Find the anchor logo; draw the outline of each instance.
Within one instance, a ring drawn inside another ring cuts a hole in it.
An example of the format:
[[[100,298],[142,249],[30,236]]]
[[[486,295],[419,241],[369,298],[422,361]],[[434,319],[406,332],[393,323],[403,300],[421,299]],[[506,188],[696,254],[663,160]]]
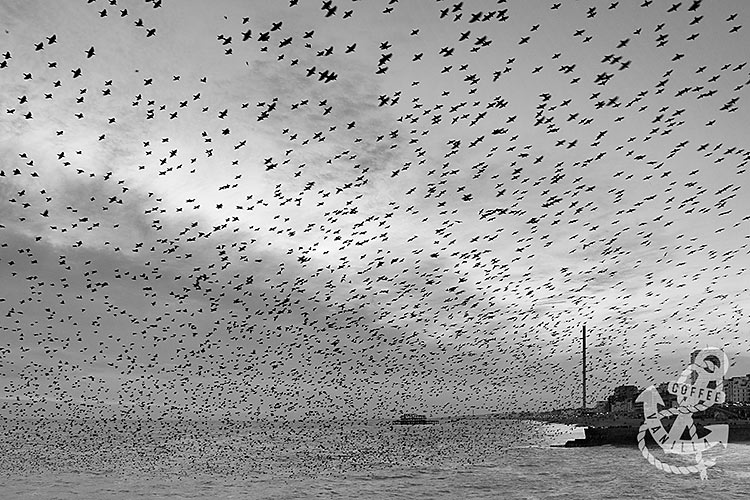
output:
[[[707,468],[714,465],[715,461],[703,458],[702,453],[721,443],[726,448],[728,439],[728,425],[708,425],[704,427],[708,433],[699,437],[693,418],[693,414],[724,402],[723,377],[728,368],[728,359],[720,348],[706,348],[701,350],[690,365],[685,369],[677,380],[668,385],[668,391],[677,396],[678,407],[674,408],[666,408],[660,411],[659,406],[665,406],[662,398],[654,386],[645,389],[635,401],[643,403],[644,423],[640,426],[638,434],[638,444],[643,456],[653,465],[662,470],[677,474],[699,473],[702,480],[707,478]],[[645,437],[647,431],[666,454],[693,455],[697,464],[686,466],[676,466],[660,461],[646,448]],[[663,426],[661,419],[675,416],[675,420],[668,432]],[[683,439],[686,430],[690,438]]]

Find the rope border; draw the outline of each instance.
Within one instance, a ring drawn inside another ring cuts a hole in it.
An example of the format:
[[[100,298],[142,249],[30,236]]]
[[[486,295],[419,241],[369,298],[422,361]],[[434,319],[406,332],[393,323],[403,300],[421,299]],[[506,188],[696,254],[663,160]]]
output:
[[[699,473],[702,480],[707,480],[707,467],[714,465],[713,461],[707,461],[703,460],[701,452],[696,453],[697,464],[688,466],[675,466],[661,461],[652,454],[648,449],[645,442],[645,435],[648,430],[648,424],[645,423],[640,426],[637,438],[638,442],[638,446],[644,458],[652,465],[661,470],[675,474],[680,474],[685,475],[693,473]]]

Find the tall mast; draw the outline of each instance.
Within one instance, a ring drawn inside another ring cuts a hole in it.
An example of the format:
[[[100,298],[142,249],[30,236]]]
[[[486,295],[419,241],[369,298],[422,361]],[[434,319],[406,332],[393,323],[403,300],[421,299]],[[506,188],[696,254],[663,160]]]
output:
[[[586,327],[584,323],[582,331],[582,380],[583,384],[582,405],[582,410],[586,410]]]

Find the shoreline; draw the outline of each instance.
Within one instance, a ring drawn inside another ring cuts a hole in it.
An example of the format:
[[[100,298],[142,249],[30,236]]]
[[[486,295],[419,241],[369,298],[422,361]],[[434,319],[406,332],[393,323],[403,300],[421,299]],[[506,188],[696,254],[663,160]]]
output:
[[[557,447],[583,447],[608,445],[629,446],[638,446],[637,435],[644,420],[635,417],[621,416],[604,417],[600,416],[580,416],[576,417],[561,417],[539,418],[532,419],[544,423],[570,425],[584,428],[584,438],[569,440],[563,445],[557,445]],[[717,419],[699,419],[694,420],[699,429],[709,425],[717,425],[724,424],[729,425],[728,443],[750,443],[750,420],[738,419],[721,420]],[[649,446],[657,445],[650,433],[646,433],[646,440]]]

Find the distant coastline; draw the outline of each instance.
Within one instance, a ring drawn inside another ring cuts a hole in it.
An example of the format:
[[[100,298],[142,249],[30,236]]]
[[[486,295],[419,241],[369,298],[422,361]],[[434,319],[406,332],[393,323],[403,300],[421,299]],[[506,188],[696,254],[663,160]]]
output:
[[[630,446],[637,446],[637,433],[644,419],[622,415],[580,415],[576,416],[552,415],[543,416],[539,415],[528,419],[546,423],[572,425],[585,428],[585,439],[571,440],[565,443],[564,447],[582,447],[607,445]],[[717,424],[729,424],[729,435],[728,442],[733,443],[750,443],[750,419],[735,419],[695,418],[694,420],[698,427]],[[647,443],[654,444],[652,438],[647,434]]]

